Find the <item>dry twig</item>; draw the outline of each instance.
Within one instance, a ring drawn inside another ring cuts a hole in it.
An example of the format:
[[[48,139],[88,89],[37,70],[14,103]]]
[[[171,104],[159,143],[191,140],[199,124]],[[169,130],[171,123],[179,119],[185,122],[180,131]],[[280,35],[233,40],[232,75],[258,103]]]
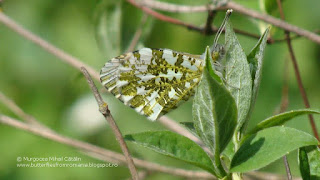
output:
[[[236,12],[246,15],[253,18],[262,20],[263,21],[271,24],[287,31],[296,33],[298,35],[303,36],[319,44],[320,44],[320,36],[314,33],[298,27],[288,23],[284,21],[273,17],[269,15],[260,13],[256,11],[242,6],[236,3],[231,1],[226,4],[225,6],[217,8],[212,5],[208,6],[204,5],[198,6],[192,6],[178,5],[170,3],[157,1],[153,0],[142,0],[144,1],[140,1],[140,5],[151,8],[169,12],[191,13],[192,12],[202,12],[210,10],[219,10],[232,9]],[[126,0],[130,2],[130,1],[134,1],[132,0]]]
[[[68,138],[51,131],[47,131],[38,127],[27,124],[6,116],[0,115],[0,122],[17,128],[25,130],[37,135],[65,144],[75,147],[78,149],[91,153],[91,156],[97,158],[111,162],[126,162],[125,158],[120,154],[107,150],[73,139]],[[83,66],[85,66],[95,79],[99,79],[99,75],[94,69],[83,63],[76,58],[66,53],[54,46],[37,36],[26,30],[1,12],[0,14],[0,21],[8,27],[22,36],[38,45],[50,53],[61,59],[61,60],[78,69]],[[204,172],[187,171],[187,170],[171,168],[166,167],[153,163],[134,158],[133,160],[137,166],[150,170],[162,172],[189,178],[212,178],[211,174]],[[262,17],[251,10],[247,12],[243,12],[243,8],[247,11],[246,8],[228,3],[226,8],[231,8],[243,14],[263,20],[266,22],[273,21],[274,25],[279,27],[296,33],[299,35],[304,36],[314,41],[319,43],[318,37],[311,34],[307,31],[299,31],[302,30],[279,20],[275,21],[272,18],[268,20],[269,17]],[[197,8],[191,8],[186,6],[184,10],[181,8],[175,10],[184,11],[207,11],[208,8],[203,9],[203,7]],[[182,126],[175,124],[169,127],[183,135],[187,134],[185,130],[178,129]],[[261,173],[249,173],[252,175],[260,175],[261,178]],[[268,179],[268,176],[262,175],[264,178]],[[148,0],[152,3],[157,1]],[[168,122],[173,122],[172,120],[168,120]],[[166,11],[170,11],[170,9],[166,9]]]
[[[292,45],[290,37],[290,31],[289,31],[285,29],[285,33],[288,47],[290,56],[293,64],[295,74],[298,84],[299,89],[301,94],[306,108],[310,108],[310,104],[304,87],[302,81],[299,69],[297,62]],[[309,121],[311,125],[312,130],[315,137],[320,141],[315,122],[312,114],[309,114],[308,117],[309,117]],[[279,0],[277,0],[278,6],[280,13],[281,18],[284,20],[285,19],[281,3]]]
[[[71,66],[76,68],[80,70],[81,67],[86,67],[90,73],[95,79],[99,79],[99,74],[91,67],[80,61],[76,58],[72,56],[60,49],[54,46],[36,35],[25,29],[21,26],[15,22],[3,13],[0,12],[0,22],[2,23],[15,32],[39,46],[51,54],[57,57],[64,62],[70,64]]]
[[[23,130],[50,140],[76,148],[77,150],[81,150],[86,152],[90,152],[89,155],[94,158],[98,158],[100,160],[106,161],[114,163],[118,163],[125,164],[126,160],[124,156],[120,154],[91,144],[74,139],[61,135],[53,131],[47,131],[43,129],[36,127],[7,116],[0,114],[0,123],[4,124]],[[214,177],[210,174],[202,171],[193,171],[176,168],[164,166],[139,159],[133,157],[133,160],[136,166],[143,168],[147,170],[160,172],[188,178],[197,178],[210,179]]]
[[[145,24],[148,18],[148,15],[144,13],[141,19],[141,20],[140,24],[136,30],[136,31],[127,50],[127,52],[131,52],[134,51],[137,44],[138,43],[141,36],[143,27]]]
[[[108,108],[106,103],[103,100],[98,90],[90,76],[87,70],[83,67],[81,67],[81,70],[86,78],[89,85],[99,106],[99,110],[108,122],[114,133],[116,138],[119,143],[122,150],[124,154],[133,180],[139,180],[137,171],[127,146],[124,140],[121,132],[114,120]]]

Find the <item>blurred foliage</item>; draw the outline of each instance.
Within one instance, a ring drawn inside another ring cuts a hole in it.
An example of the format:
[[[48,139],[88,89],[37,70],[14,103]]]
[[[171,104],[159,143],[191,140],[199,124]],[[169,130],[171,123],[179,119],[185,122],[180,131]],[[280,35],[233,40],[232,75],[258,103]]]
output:
[[[70,110],[80,98],[88,96],[90,92],[87,84],[79,71],[67,65],[37,46],[21,37],[4,26],[0,24],[0,90],[12,99],[28,113],[32,115],[43,123],[62,134],[77,138],[112,150],[120,152],[119,146],[106,123],[104,127],[89,135],[78,135],[79,130],[74,130],[66,124],[72,116],[68,116]],[[48,41],[92,66],[98,71],[108,59],[104,57],[112,57],[101,51],[95,38],[95,29],[94,16],[96,12],[98,1],[31,0],[27,1],[19,0],[7,1],[3,5],[3,11],[26,28]],[[108,168],[16,168],[17,157],[49,157],[74,156],[81,157],[83,162],[98,163],[99,161],[86,156],[71,148],[4,125],[0,125],[0,179],[10,180],[23,179],[124,179],[130,176],[126,167]],[[289,58],[286,43],[278,43],[267,46],[260,90],[249,128],[275,112],[280,102],[285,60]],[[212,44],[213,36],[205,36],[182,27],[155,20],[149,36],[145,37],[144,46],[155,48],[166,48],[196,54],[202,54],[206,46]],[[318,83],[320,75],[320,46],[303,37],[293,41],[293,45],[301,72],[302,77],[311,105],[315,109],[320,109],[320,84]],[[156,122],[152,123],[121,103],[112,96],[105,94],[105,98],[123,134],[137,133],[147,130],[161,130],[166,129]],[[287,22],[312,31],[320,28],[320,15],[316,7],[320,7],[320,1],[316,0],[303,1],[293,0],[283,2]],[[134,33],[141,21],[142,12],[124,1],[122,7],[122,42],[129,44]],[[157,162],[164,165],[195,169],[193,167],[133,145],[129,144],[131,151],[134,156]],[[290,71],[289,80],[289,109],[300,109],[304,107],[294,75],[289,62]],[[234,12],[230,19],[234,27],[258,34],[260,29],[249,18]],[[171,16],[196,25],[204,25],[207,13],[194,13],[184,14],[164,13]],[[191,121],[191,100],[167,115],[178,121]],[[306,116],[301,116],[286,125],[311,133],[310,126]],[[247,54],[258,40],[244,36],[239,36],[240,42]],[[278,173],[284,173],[285,169],[280,159],[262,170]],[[289,162],[294,175],[298,176],[297,153],[293,152],[289,156]],[[258,1],[250,0],[246,1],[238,0],[236,2],[257,10],[260,10]],[[180,178],[158,173],[154,173],[146,179],[180,179]],[[209,1],[194,1],[180,0],[175,3],[196,5]],[[216,26],[220,25],[225,13],[219,12],[214,22]],[[0,104],[0,112],[5,114],[12,115],[6,107]],[[284,34],[280,31],[274,34],[275,38],[282,38]],[[84,108],[78,111],[86,112]],[[320,117],[316,117],[317,123]]]

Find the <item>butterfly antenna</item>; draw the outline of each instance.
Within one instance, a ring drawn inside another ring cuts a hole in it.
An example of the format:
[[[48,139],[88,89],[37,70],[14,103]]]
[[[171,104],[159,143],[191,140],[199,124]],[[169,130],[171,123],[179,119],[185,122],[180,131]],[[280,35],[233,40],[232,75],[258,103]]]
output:
[[[224,29],[229,18],[233,11],[232,9],[228,9],[226,13],[226,15],[221,25],[218,30],[216,35],[214,39],[213,45],[213,49],[215,49],[217,45],[218,40]]]

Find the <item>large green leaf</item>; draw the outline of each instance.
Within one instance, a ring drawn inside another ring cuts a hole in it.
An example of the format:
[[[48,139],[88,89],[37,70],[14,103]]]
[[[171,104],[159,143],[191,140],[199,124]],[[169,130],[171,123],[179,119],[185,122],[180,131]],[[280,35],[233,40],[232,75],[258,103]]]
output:
[[[122,16],[121,9],[121,1],[112,0],[105,1],[107,0],[103,0],[97,5],[94,16],[95,28],[96,39],[100,48],[107,58],[107,59],[111,59],[113,57],[118,55],[122,53],[121,46],[121,14]]]
[[[221,84],[216,81],[210,74],[210,72],[213,73],[211,65],[212,60],[209,47],[207,47],[205,55],[206,67],[204,68],[203,77],[197,88],[194,99],[193,106],[193,115],[194,125],[198,135],[202,140],[211,150],[214,156],[214,164],[217,171],[220,169],[223,171],[223,169],[220,163],[220,154],[226,146],[231,139],[235,129],[237,121],[237,109],[233,98],[228,90]],[[221,173],[217,172],[218,176],[223,175],[222,171]]]
[[[286,122],[290,120],[295,117],[302,115],[309,114],[320,114],[320,112],[318,111],[307,109],[303,109],[299,110],[295,110],[283,113],[270,117],[256,125],[257,126],[248,133],[250,135],[255,133],[263,129],[269,128],[270,127],[282,125]]]
[[[233,30],[231,25],[227,22],[226,29],[225,37],[226,47],[226,62],[225,67],[226,65],[225,72],[226,86],[229,90],[235,100],[237,106],[238,112],[238,128],[245,122],[250,107],[252,92],[252,80],[250,72],[250,68],[247,59],[246,55],[241,46]]]
[[[152,150],[164,155],[172,157],[189,163],[199,167],[208,171],[215,174],[213,169],[212,162],[208,155],[206,153],[201,147],[191,140],[181,135],[174,133],[170,131],[155,131],[151,132],[146,132],[128,135],[124,136],[126,140],[131,141],[139,145],[141,145]]]
[[[246,139],[244,143],[240,147],[233,157],[231,164],[231,172],[246,172],[264,167],[274,161],[291,151],[304,146],[315,145],[319,143],[316,138],[306,133],[292,128],[284,127],[273,127],[266,129],[262,130]]]
[[[320,149],[316,146],[307,146],[309,147],[300,148],[299,153],[299,161],[300,171],[302,176],[304,180],[310,178],[308,179],[315,180],[319,180],[320,178]]]
[[[257,43],[251,51],[247,57],[248,62],[250,67],[250,70],[253,82],[252,93],[250,108],[249,112],[247,116],[247,120],[243,126],[241,131],[244,132],[249,119],[254,107],[256,100],[258,92],[260,86],[263,63],[263,61],[264,53],[270,28],[267,28]]]

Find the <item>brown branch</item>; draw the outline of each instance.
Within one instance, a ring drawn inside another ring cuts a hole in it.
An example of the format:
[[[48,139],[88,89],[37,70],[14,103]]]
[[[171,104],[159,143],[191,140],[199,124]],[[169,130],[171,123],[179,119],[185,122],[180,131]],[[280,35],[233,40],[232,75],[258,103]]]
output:
[[[94,158],[105,161],[117,163],[124,163],[127,161],[123,155],[83,142],[60,135],[52,131],[47,131],[43,129],[27,124],[6,116],[0,114],[0,123],[6,124],[10,126],[15,127],[42,137],[64,144],[68,145],[77,149],[85,151],[88,155]],[[25,29],[12,20],[4,14],[0,12],[0,22],[4,24],[11,29],[19,34],[26,39],[30,40],[50,53],[56,56],[63,61],[75,68],[80,69],[80,67],[84,66],[88,69],[90,74],[96,79],[99,80],[99,73],[94,70],[80,61],[76,58],[66,53],[49,43]],[[134,163],[139,167],[152,171],[160,172],[188,178],[196,178],[211,179],[214,177],[212,175],[206,172],[189,171],[187,170],[163,166],[136,158],[133,158]],[[257,172],[246,173],[246,176],[261,177],[260,179],[268,179],[268,177],[278,177],[278,179],[282,179],[282,177],[276,175]],[[171,128],[178,132],[183,134],[184,132],[179,129],[175,129],[181,125],[173,126]],[[169,119],[168,118],[168,121],[175,122]]]
[[[23,27],[16,23],[3,13],[0,12],[0,22],[1,22],[15,32],[19,34],[25,38],[31,41],[45,50],[51,54],[56,56],[57,57],[61,60],[80,70],[81,67],[84,66],[87,68],[90,73],[95,79],[99,79],[99,74],[91,67],[80,61],[76,58],[68,54],[62,50],[54,46],[27,30],[23,28]]]
[[[140,9],[145,12],[145,13],[150,15],[162,21],[168,22],[174,24],[186,27],[191,30],[202,31],[202,28],[200,28],[191,24],[186,23],[177,19],[166,16],[151,9],[145,6],[143,6],[138,3],[134,0],[127,0],[129,3]]]
[[[0,114],[0,123],[19,129],[50,140],[75,148],[79,150],[85,151],[87,155],[96,159],[108,162],[114,163],[118,163],[121,165],[125,164],[126,160],[123,155],[91,144],[74,139],[58,134],[53,131],[47,131],[38,127],[28,124],[7,116]],[[137,158],[133,158],[134,163],[139,167],[145,169],[149,171],[153,171],[165,173],[192,179],[215,179],[211,174],[203,171],[195,171],[182,169],[171,167],[164,166],[154,163],[142,160]],[[283,176],[269,173],[259,172],[250,172],[245,174],[246,177],[252,179],[256,179],[257,177],[262,180],[267,180],[271,178],[276,180],[277,179],[283,179]]]
[[[64,136],[60,135],[55,132],[51,131],[47,131],[37,127],[28,124],[7,116],[0,114],[0,123],[4,124],[23,130],[42,137],[63,144],[73,147],[79,150],[84,150],[82,151],[94,153],[94,158],[99,158],[99,160],[107,160],[108,162],[119,163],[117,162],[125,163],[126,161],[125,157],[118,153],[84,142]],[[193,171],[176,168],[164,166],[139,159],[133,158],[134,163],[139,167],[143,168],[147,170],[154,171],[171,174],[177,176],[188,178],[195,178],[212,179],[213,177],[212,175],[206,172],[200,171]],[[103,157],[103,159],[100,158]]]
[[[180,26],[188,28],[190,30],[196,31],[201,33],[202,34],[207,35],[211,35],[217,32],[219,28],[210,25],[212,24],[208,22],[212,21],[212,19],[214,15],[214,13],[210,15],[210,11],[206,22],[206,23],[205,27],[199,27],[195,25],[183,22],[183,21],[164,15],[144,6],[141,5],[133,0],[126,0],[134,6],[140,9],[147,14],[161,21],[166,22]],[[238,34],[239,34],[253,38],[258,39],[260,38],[260,36],[246,31],[234,28],[234,31]],[[270,38],[268,38],[267,43],[270,44],[281,42],[285,41],[287,39],[281,39],[277,40]],[[223,33],[225,32],[223,29]],[[298,34],[297,37],[299,37]]]
[[[177,133],[182,135],[190,139],[202,147],[208,154],[212,156],[212,152],[208,149],[200,139],[187,130],[182,126],[178,123],[170,119],[166,116],[161,116],[158,120],[159,122],[170,130]]]
[[[216,32],[217,32],[218,28],[212,27],[211,26],[207,27],[200,27],[187,23],[184,22],[180,20],[164,15],[153,10],[147,7],[141,5],[134,0],[127,0],[129,3],[145,12],[145,13],[150,15],[159,20],[173,24],[181,26],[186,27],[190,30],[196,31],[201,33],[203,34],[210,35]],[[249,33],[239,30],[234,30],[238,33],[242,34],[256,38],[261,38],[257,35],[253,35]],[[211,30],[206,29],[208,28],[211,28]],[[210,19],[210,16],[209,17]]]
[[[200,6],[192,6],[178,5],[170,3],[163,2],[151,0],[144,0],[140,2],[140,5],[151,8],[169,12],[182,12],[180,13],[201,12],[211,10],[219,10],[232,9],[236,12],[249,16],[253,18],[259,19],[263,21],[271,24],[287,31],[293,32],[301,36],[303,36],[319,44],[320,44],[320,36],[314,33],[298,27],[290,24],[282,20],[278,19],[266,14],[262,14],[256,11],[242,6],[236,3],[232,2],[228,2],[225,6],[217,8],[212,5],[208,6],[204,5]],[[129,0],[132,1],[134,0]]]
[[[86,78],[89,85],[99,106],[99,110],[108,122],[114,133],[117,140],[118,141],[123,153],[124,153],[130,172],[133,180],[139,180],[137,171],[127,146],[124,140],[121,132],[114,120],[108,108],[106,103],[103,100],[88,72],[84,67],[81,67],[81,70]]]
[[[42,47],[48,46],[53,48],[51,49],[58,49],[58,48],[52,45],[39,37],[38,37],[25,29],[12,20],[4,14],[0,12],[0,22],[4,23],[6,25],[11,29],[16,32],[25,32],[23,33],[19,33],[21,36],[29,40],[36,39],[38,40],[32,42],[39,46]],[[65,52],[55,51],[49,51],[49,53],[50,53],[60,58],[60,59],[73,67],[80,69],[77,65],[83,65],[83,64],[79,59],[73,58],[69,55],[68,54],[61,56],[58,55]],[[170,128],[170,129],[174,130],[180,134],[184,136],[186,132],[190,133],[186,130],[180,130],[183,129],[180,125],[176,123],[172,120],[168,118],[166,118],[167,123],[171,121],[172,122]],[[92,70],[88,72],[97,80],[99,80],[99,73],[94,70],[88,66],[84,66],[85,68],[90,70],[91,69]],[[168,126],[164,122],[164,126]],[[163,123],[163,120],[158,122]],[[5,22],[2,20],[5,19]],[[163,118],[165,118],[164,115]],[[193,136],[191,133],[190,134]]]
[[[50,129],[35,119],[35,118],[28,114],[23,111],[20,107],[16,105],[16,103],[5,95],[0,91],[0,102],[1,102],[9,109],[15,114],[19,117],[26,122],[36,126],[40,127],[44,129],[50,130],[52,129]]]
[[[216,11],[212,11],[210,10],[209,9],[208,14],[205,26],[203,29],[205,35],[208,35],[213,34],[213,28],[212,26],[213,20],[215,17],[217,12]]]
[[[285,166],[287,177],[288,180],[292,180],[292,176],[289,163],[287,159],[287,156],[285,155],[282,157],[283,161],[283,162]]]
[[[300,92],[300,94],[301,94],[306,108],[310,108],[309,100],[308,100],[306,92],[304,87],[302,81],[299,69],[297,62],[292,45],[290,37],[290,32],[287,30],[285,30],[285,34],[287,41],[289,52],[293,65],[295,74]],[[317,131],[315,122],[313,116],[314,115],[309,114],[308,117],[309,117],[309,121],[311,125],[312,130],[315,137],[320,141],[320,139]],[[281,3],[279,0],[277,0],[278,6],[280,13],[280,15],[283,20],[285,19]]]
[[[131,52],[134,51],[135,48],[137,44],[138,43],[141,36],[143,27],[146,22],[148,18],[148,15],[145,13],[144,13],[141,19],[140,25],[139,26],[136,31],[130,44],[127,50],[127,52]]]
[[[13,21],[4,14],[0,12],[0,22],[2,22],[6,25],[12,29],[16,32],[25,32],[23,33],[18,33],[21,35],[25,38],[31,40],[32,42],[32,39],[38,39],[35,41],[33,41],[35,44],[41,46],[39,47],[44,47],[48,46],[53,48],[50,49],[57,49],[59,48],[55,47],[39,37],[26,30],[22,27]],[[200,141],[197,137],[195,137],[181,126],[172,120],[163,116],[162,118],[166,120],[164,121],[158,121],[161,123],[165,126],[174,131],[182,135],[189,137],[189,139],[192,135],[194,138],[190,138],[194,140],[197,139],[196,142]],[[68,54],[61,56],[58,55],[65,52],[55,51],[50,51],[49,52],[58,57],[63,61],[66,62],[73,67],[79,67],[76,65],[83,65],[83,63],[79,60],[75,58],[73,58],[69,55]],[[88,66],[83,66],[87,69],[91,69],[92,70],[88,72],[97,80],[99,80],[99,76],[97,72]],[[6,22],[3,22],[4,18]],[[170,124],[169,126],[166,124]]]

